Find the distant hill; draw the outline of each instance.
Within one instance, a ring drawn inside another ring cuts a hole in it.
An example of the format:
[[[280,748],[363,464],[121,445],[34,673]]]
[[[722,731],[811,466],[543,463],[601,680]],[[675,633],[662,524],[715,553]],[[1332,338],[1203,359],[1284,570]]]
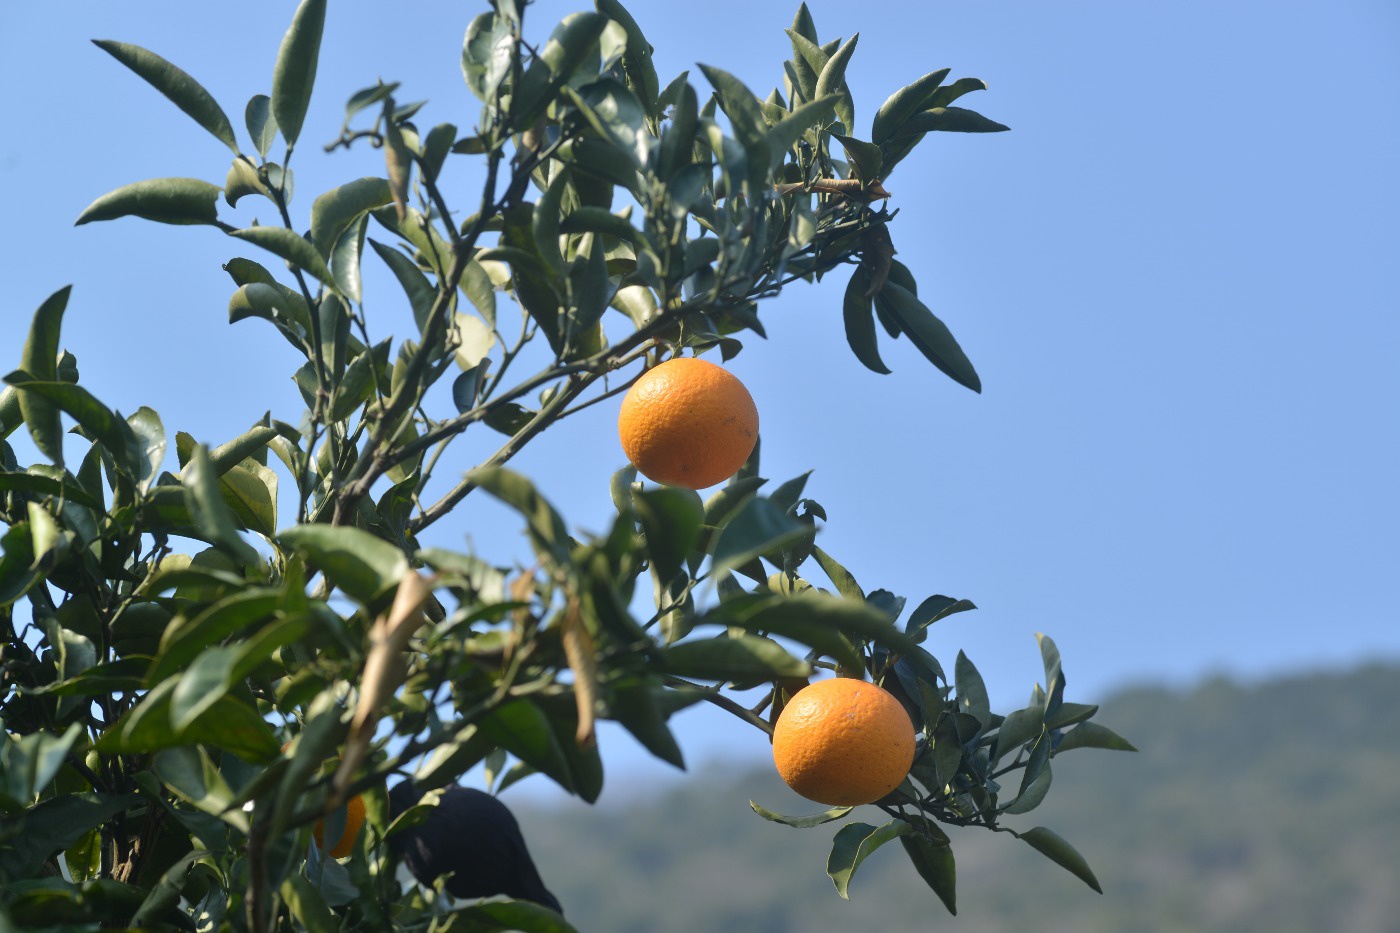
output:
[[[1106,891],[1102,897],[1012,837],[965,830],[952,833],[957,864],[959,916],[951,918],[914,873],[896,844],[882,849],[859,869],[848,902],[839,899],[824,871],[833,826],[800,831],[763,821],[748,809],[749,798],[787,813],[819,810],[789,793],[770,771],[730,775],[711,768],[675,789],[621,804],[615,791],[609,804],[528,809],[513,800],[544,877],[583,933],[779,933],[817,931],[1177,931],[1394,933],[1400,930],[1400,666],[1373,665],[1347,672],[1295,676],[1247,686],[1216,678],[1187,691],[1132,689],[1105,700],[1098,718],[1139,746],[1139,755],[1081,749],[1057,759],[1054,788],[1040,810],[1007,820],[1012,827],[1051,826],[1087,857]]]

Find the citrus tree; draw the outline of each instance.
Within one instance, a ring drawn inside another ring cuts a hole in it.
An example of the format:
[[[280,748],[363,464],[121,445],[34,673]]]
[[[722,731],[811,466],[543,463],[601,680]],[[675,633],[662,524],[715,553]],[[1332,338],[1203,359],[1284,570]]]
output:
[[[303,0],[284,37],[270,84],[244,107],[245,135],[194,78],[156,53],[118,41],[95,43],[230,148],[222,182],[189,178],[140,180],[95,199],[78,224],[127,218],[210,227],[229,236],[229,320],[294,347],[304,411],[265,416],[231,440],[168,431],[151,408],[123,417],[87,390],[59,334],[71,297],[64,287],[40,306],[0,401],[4,437],[25,431],[41,461],[22,468],[10,443],[0,441],[0,719],[0,921],[35,927],[570,929],[554,911],[518,900],[463,904],[399,879],[389,841],[433,816],[436,794],[482,762],[497,790],[535,771],[591,803],[604,783],[594,724],[614,720],[656,757],[683,766],[668,717],[697,701],[720,705],[746,728],[786,731],[776,763],[797,790],[834,808],[806,816],[758,815],[799,828],[839,822],[827,868],[842,898],[860,861],[894,838],[947,909],[954,910],[955,864],[944,825],[978,827],[1020,838],[1098,889],[1085,860],[1048,828],[1007,825],[1045,798],[1055,756],[1079,747],[1129,747],[1067,699],[1056,646],[1041,636],[1046,679],[1023,709],[994,714],[976,667],[960,653],[950,671],[922,646],[929,626],[973,603],[936,594],[916,603],[860,584],[815,538],[827,515],[799,478],[771,485],[760,473],[757,402],[720,366],[763,330],[761,303],[786,287],[840,275],[845,338],[864,366],[883,374],[877,336],[906,337],[945,375],[976,392],[980,378],[946,326],[924,306],[913,272],[894,258],[885,178],[931,133],[1004,131],[1006,127],[953,103],[984,84],[936,70],[897,90],[863,123],[844,79],[858,39],[821,41],[806,6],[798,9],[779,89],[762,98],[718,67],[659,81],[644,32],[616,0],[567,17],[549,32],[526,30],[526,3],[498,0],[467,25],[461,69],[480,110],[474,126],[435,123],[383,81],[353,95],[339,134],[304,125],[328,4]],[[581,536],[508,461],[547,428],[598,402],[621,405],[615,520],[605,534]],[[531,567],[501,567],[501,555],[420,546],[420,537],[470,494],[494,497],[518,514],[534,553]],[[385,171],[294,201],[292,159],[313,129],[329,146],[380,149]],[[364,312],[363,263],[385,265],[400,289],[375,298],[411,308],[415,332],[392,337]],[[892,744],[873,751],[852,745],[831,722],[847,700]],[[462,435],[497,434],[499,449],[466,471],[440,469]],[[818,670],[834,671],[850,688],[805,696],[791,726],[781,714]],[[418,802],[391,810],[385,790],[393,775],[412,776]],[[857,804],[875,804],[880,825],[850,819]],[[257,216],[236,226],[224,205]],[[485,179],[464,199],[461,177]]]

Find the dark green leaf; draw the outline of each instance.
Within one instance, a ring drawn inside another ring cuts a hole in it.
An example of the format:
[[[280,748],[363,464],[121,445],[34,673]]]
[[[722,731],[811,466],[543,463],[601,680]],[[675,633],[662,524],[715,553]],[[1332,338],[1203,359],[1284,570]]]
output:
[[[808,678],[813,670],[808,663],[792,656],[773,640],[750,635],[735,637],[722,636],[716,638],[682,642],[661,650],[661,665],[666,672],[685,677],[719,681],[790,678]]]
[[[933,595],[924,600],[911,614],[906,626],[906,632],[921,642],[925,639],[927,628],[941,619],[960,612],[977,608],[970,600],[956,599],[942,595]]]
[[[57,362],[62,320],[71,292],[71,286],[64,286],[45,300],[36,310],[21,358],[21,369],[37,380],[57,381]],[[10,396],[16,399],[20,415],[29,428],[31,436],[42,454],[59,466],[63,465],[62,430],[59,408],[43,395],[9,389]]]
[[[948,67],[924,76],[895,92],[881,105],[874,118],[871,131],[873,143],[881,144],[896,133],[905,122],[916,113],[933,105],[928,101],[950,72]]]
[[[750,807],[760,816],[766,820],[797,828],[810,828],[840,819],[850,813],[854,808],[849,806],[837,807],[810,816],[786,816],[767,809],[750,800]]]
[[[229,319],[231,324],[249,318],[258,318],[271,322],[292,345],[304,353],[309,353],[309,343],[311,334],[310,317],[304,300],[275,284],[253,282],[239,288],[229,300]]]
[[[1018,710],[1006,716],[997,731],[997,739],[993,761],[1015,753],[1029,741],[1040,736],[1044,729],[1042,721],[1042,711],[1038,706]]]
[[[397,586],[408,569],[407,557],[398,548],[364,531],[350,527],[334,527],[326,525],[303,525],[286,529],[277,536],[278,543],[301,553],[335,585],[361,604],[372,605]]]
[[[670,579],[679,572],[698,539],[703,518],[703,510],[698,495],[692,491],[671,487],[662,487],[645,490],[635,495],[635,505],[647,542],[647,551],[653,564],[665,579]]]
[[[1062,668],[1060,652],[1052,639],[1043,633],[1037,633],[1037,639],[1042,656],[1045,678],[1046,701],[1045,716],[1047,720],[1055,718],[1062,704],[1066,680]]]
[[[976,78],[961,78],[949,85],[938,88],[925,102],[921,109],[928,109],[945,108],[955,100],[967,93],[978,90],[984,90],[988,87],[985,82]]]
[[[73,417],[90,437],[100,442],[113,455],[120,470],[126,475],[135,476],[141,472],[142,455],[135,436],[127,423],[80,386],[63,382],[42,382],[29,380],[27,373],[17,372],[5,377],[5,381],[21,389],[23,394],[36,393],[54,404],[57,408]]]
[[[782,509],[769,500],[756,498],[749,501],[724,528],[716,541],[713,559],[713,572],[717,575],[741,566],[760,555],[773,552],[807,536],[810,532],[809,527],[790,516]]]
[[[946,326],[913,294],[893,281],[887,281],[881,293],[903,329],[921,352],[939,369],[959,384],[980,393],[981,381],[971,363]]]
[[[217,200],[222,190],[217,186],[198,179],[182,178],[160,178],[132,183],[101,196],[86,208],[76,221],[77,225],[129,216],[134,216],[162,223],[182,225],[217,223]]]
[[[1138,751],[1133,745],[1112,730],[1096,723],[1087,721],[1081,723],[1063,736],[1053,751],[1057,754],[1076,748],[1097,748],[1111,750]]]
[[[518,699],[504,705],[481,721],[480,729],[484,736],[531,766],[550,777],[571,793],[576,791],[572,773],[564,751],[547,715],[536,703],[528,699]]]
[[[883,158],[880,147],[842,134],[831,134],[842,144],[854,173],[855,177],[868,184],[880,178]]]
[[[946,836],[938,830],[938,837],[931,837],[921,832],[912,832],[901,837],[901,842],[910,860],[919,874],[940,899],[951,914],[956,915],[956,871],[954,857]]]
[[[1018,834],[1021,839],[1082,880],[1096,892],[1103,893],[1099,883],[1084,858],[1065,840],[1045,827],[1036,827],[1029,831]]]
[[[955,684],[958,696],[959,710],[977,719],[984,730],[991,722],[990,706],[985,685],[978,670],[961,650],[955,665]]]
[[[240,199],[246,196],[256,194],[271,198],[272,194],[261,179],[256,168],[240,157],[233,160],[225,180],[224,197],[228,206],[235,207]]]
[[[323,257],[311,243],[293,231],[284,227],[258,226],[231,231],[230,235],[257,245],[310,273],[328,286],[335,287],[335,282]]]
[[[75,481],[65,481],[32,473],[10,472],[0,472],[0,491],[14,491],[33,495],[50,496],[56,499],[62,499],[94,509],[103,510],[102,504],[86,492]]]
[[[93,40],[95,45],[107,52],[159,91],[199,124],[226,145],[237,155],[239,150],[229,119],[208,91],[188,74],[160,56],[137,46],[110,40]]]
[[[1047,728],[1053,730],[1065,728],[1088,719],[1098,711],[1099,707],[1093,704],[1061,703],[1052,715],[1045,717],[1045,724]],[[1044,693],[1042,689],[1041,694],[1041,705],[1042,711],[1044,704]]]
[[[832,879],[838,893],[844,899],[848,899],[848,887],[855,872],[862,862],[884,843],[910,833],[912,828],[908,822],[897,819],[878,827],[859,822],[847,824],[840,829],[834,839],[826,871]]]
[[[1007,131],[1009,127],[989,119],[973,111],[956,107],[937,107],[914,115],[905,122],[898,131],[899,136],[913,135],[926,132],[937,131],[976,133],[983,133]]]
[[[668,691],[642,683],[612,684],[612,699],[608,707],[608,717],[622,725],[652,754],[682,770],[685,766],[682,752],[668,726],[664,705],[666,697],[679,695],[679,691]],[[690,703],[699,698],[693,696],[683,698]]]
[[[845,73],[859,38],[859,33],[855,33],[835,51],[819,72],[815,88],[815,100],[837,93],[845,83]],[[853,128],[847,123],[847,129]]]
[[[112,796],[93,793],[64,795],[46,799],[25,812],[7,827],[7,845],[0,849],[0,874],[13,878],[31,878],[49,857],[74,845],[81,837],[137,804],[140,798],[135,795]]]
[[[326,0],[303,0],[294,15],[293,20],[282,42],[274,70],[271,100],[271,109],[280,130],[289,148],[295,144],[302,127],[314,84],[326,10]]]
[[[879,374],[890,374],[889,370],[879,356],[873,314],[873,300],[865,294],[870,286],[870,274],[864,263],[856,267],[848,283],[843,299],[843,316],[847,341],[859,361],[867,368]]]
[[[447,914],[446,921],[453,930],[474,931],[511,930],[520,933],[577,933],[574,927],[553,911],[528,901],[516,900],[499,902],[486,902],[474,906],[459,908]]]

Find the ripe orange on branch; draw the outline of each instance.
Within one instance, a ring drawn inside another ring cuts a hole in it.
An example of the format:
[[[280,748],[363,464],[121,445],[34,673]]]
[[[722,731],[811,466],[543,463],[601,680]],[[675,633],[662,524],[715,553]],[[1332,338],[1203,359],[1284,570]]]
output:
[[[742,382],[720,366],[698,358],[675,358],[650,369],[630,388],[622,403],[619,415],[619,435],[625,455],[639,472],[656,482],[693,489],[707,488],[732,476],[748,459],[758,439],[758,413],[752,398]]]
[[[902,705],[890,694],[874,684],[852,678],[839,677],[814,683],[795,694],[783,710],[773,732],[773,754],[777,769],[788,786],[805,798],[832,806],[850,806],[874,803],[898,787],[913,764],[915,740],[914,726]]]

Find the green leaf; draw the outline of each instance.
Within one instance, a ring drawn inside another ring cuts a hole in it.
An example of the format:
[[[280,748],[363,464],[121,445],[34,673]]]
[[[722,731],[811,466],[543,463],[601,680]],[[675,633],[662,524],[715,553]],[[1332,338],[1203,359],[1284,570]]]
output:
[[[1027,707],[1013,712],[1005,717],[998,729],[995,750],[992,758],[993,762],[1016,752],[1029,741],[1040,736],[1044,729],[1042,718],[1043,711],[1038,707]]]
[[[23,813],[6,827],[7,843],[0,851],[0,875],[16,878],[31,878],[50,856],[71,847],[88,832],[105,824],[115,816],[136,805],[141,799],[135,794],[115,796],[91,793],[58,796],[47,799]]]
[[[880,178],[883,158],[880,148],[874,144],[856,139],[845,135],[832,133],[832,136],[840,142],[855,173],[856,177],[867,184]]]
[[[494,107],[497,90],[509,75],[514,57],[514,39],[509,22],[506,17],[487,12],[476,16],[467,27],[461,54],[461,67],[465,81],[472,92],[489,107]]]
[[[413,261],[401,251],[370,238],[369,243],[382,260],[388,265],[408,297],[420,334],[425,327],[436,293],[428,279]]]
[[[49,496],[55,499],[62,499],[97,510],[106,511],[100,502],[86,492],[76,482],[68,481],[67,475],[64,480],[26,472],[0,472],[0,491],[11,491],[34,495]]]
[[[933,104],[929,103],[930,98],[950,72],[948,67],[925,75],[894,93],[881,105],[873,120],[871,133],[874,144],[881,144],[896,133],[910,117]]]
[[[1031,830],[1017,834],[1021,839],[1082,880],[1097,893],[1103,893],[1100,885],[1087,863],[1072,845],[1046,827],[1036,827]]]
[[[887,301],[887,305],[916,346],[936,367],[961,385],[980,393],[981,382],[972,364],[948,329],[915,295],[892,280],[887,281],[880,294]]]
[[[724,528],[717,539],[713,556],[713,571],[717,576],[738,567],[763,554],[771,553],[805,537],[810,533],[809,527],[790,516],[781,508],[768,500],[755,498],[749,501]]]
[[[538,555],[550,557],[556,566],[567,566],[570,562],[570,540],[562,518],[526,477],[511,470],[498,468],[477,468],[468,473],[468,479],[485,491],[520,513],[527,521],[532,542]]]
[[[289,342],[304,354],[310,354],[310,317],[304,300],[276,284],[253,282],[240,287],[229,300],[229,320],[231,324],[249,318],[257,318],[270,321]]]
[[[330,190],[316,198],[311,209],[311,239],[318,252],[324,257],[330,258],[332,248],[342,233],[367,212],[391,203],[392,195],[388,180],[376,177],[363,177]]]
[[[108,53],[159,91],[200,125],[231,149],[235,155],[240,153],[229,118],[207,90],[188,74],[160,56],[137,46],[110,40],[93,40],[94,44]]]
[[[750,800],[750,807],[760,816],[766,820],[797,828],[810,828],[840,819],[850,813],[855,808],[850,806],[836,807],[814,815],[802,816],[786,816],[767,809]]]
[[[136,462],[140,469],[133,477],[140,492],[144,493],[156,477],[164,460],[167,444],[164,428],[158,414],[150,408],[143,406],[126,420],[135,438],[140,456]]]
[[[865,594],[853,576],[847,569],[819,547],[814,547],[813,555],[842,597],[859,604],[865,604]]]
[[[906,136],[935,131],[974,133],[984,133],[1008,131],[1009,127],[989,119],[973,111],[956,107],[937,107],[916,114],[907,120],[898,131],[898,136]]]
[[[1050,730],[1063,729],[1088,719],[1098,711],[1099,707],[1093,704],[1061,703],[1053,714],[1045,717],[1045,725]],[[1043,712],[1044,693],[1042,689],[1041,693],[1042,707]]]
[[[683,754],[667,724],[668,713],[699,700],[699,696],[633,682],[620,684],[615,682],[611,686],[612,699],[608,706],[608,717],[622,725],[652,754],[681,770],[685,769]]]
[[[1138,749],[1111,729],[1093,722],[1085,722],[1081,723],[1063,736],[1054,750],[1054,755],[1077,748],[1094,748],[1137,752]]]
[[[577,933],[576,929],[559,915],[542,906],[523,900],[486,902],[473,906],[456,909],[446,915],[445,922],[451,925],[451,929],[469,931],[508,930],[520,933]]]
[[[231,685],[233,668],[236,657],[236,648],[227,646],[215,646],[201,653],[180,676],[176,687],[172,695],[170,712],[172,724],[177,732],[182,732],[196,719],[225,695]]]
[[[209,856],[209,852],[197,849],[183,856],[165,870],[131,918],[130,924],[133,928],[154,927],[163,915],[178,905],[192,866],[199,860]]]
[[[928,109],[945,108],[955,100],[972,91],[988,89],[986,83],[980,79],[974,78],[961,78],[951,84],[939,88],[928,98],[920,109]]]
[[[911,614],[906,625],[906,633],[921,642],[925,639],[927,628],[942,619],[959,612],[975,609],[976,607],[971,601],[964,599],[956,599],[936,594],[925,599]]]
[[[764,680],[811,677],[812,669],[808,663],[793,656],[771,639],[748,635],[736,637],[722,636],[710,639],[681,642],[662,649],[660,662],[663,669],[674,675],[714,681]]]
[[[863,263],[856,267],[848,283],[843,300],[843,316],[847,341],[858,360],[867,368],[879,374],[890,374],[889,370],[879,356],[873,313],[873,300],[865,294],[870,286],[870,273]]]
[[[278,131],[278,125],[271,112],[270,99],[267,95],[257,94],[250,99],[245,109],[245,125],[257,152],[264,160]]]
[[[269,251],[308,272],[330,287],[335,288],[336,284],[323,257],[311,243],[293,231],[284,227],[258,226],[231,231],[230,235],[254,244]]]
[[[700,68],[718,94],[721,107],[729,118],[735,134],[747,157],[748,165],[748,182],[757,193],[768,176],[772,150],[768,141],[769,128],[755,95],[739,79],[725,71],[702,64]]]
[[[815,100],[837,93],[845,83],[845,73],[859,38],[858,32],[839,47],[819,72],[815,88]],[[847,129],[853,129],[848,124]]]
[[[803,103],[767,131],[771,154],[771,163],[774,168],[781,162],[786,152],[794,146],[808,130],[816,126],[824,126],[832,116],[836,103],[835,97],[828,97],[820,100]]]
[[[71,292],[71,285],[62,288],[48,297],[36,310],[21,358],[20,369],[38,380],[57,381],[57,362],[62,320]],[[29,428],[31,436],[42,454],[59,466],[63,465],[62,428],[59,408],[45,396],[9,389],[17,399],[20,415]]]
[[[100,442],[114,456],[119,470],[129,476],[137,476],[141,470],[141,453],[135,436],[127,423],[80,386],[64,382],[43,382],[30,380],[27,373],[17,372],[4,377],[6,382],[22,390],[23,394],[36,394],[53,403],[57,408],[73,417],[90,437]]]
[[[921,832],[913,832],[903,836],[900,840],[911,862],[919,874],[940,899],[951,914],[956,915],[956,868],[953,854],[947,838],[940,830],[938,836],[932,837]]]
[[[220,494],[242,526],[270,538],[276,533],[276,508],[277,474],[264,466],[255,464],[251,466],[235,466],[225,471],[220,478]]]
[[[257,566],[260,560],[256,551],[239,536],[233,515],[223,498],[220,488],[220,479],[210,463],[206,446],[200,444],[194,450],[190,461],[183,472],[185,502],[196,526],[209,540],[245,566]]]
[[[571,793],[577,790],[565,753],[547,715],[536,703],[529,699],[523,698],[506,703],[480,721],[481,734],[495,744],[503,747],[516,757],[550,777]]]
[[[692,491],[671,487],[662,487],[645,490],[634,495],[636,510],[646,537],[648,555],[663,579],[670,579],[679,573],[699,538],[704,511],[697,494]]]
[[[848,887],[855,872],[862,862],[884,843],[910,833],[912,828],[908,822],[897,819],[878,827],[859,822],[847,824],[840,829],[834,839],[826,871],[832,879],[838,893],[844,899],[848,899]]]
[[[304,0],[298,7],[280,48],[274,70],[270,109],[289,148],[294,146],[302,127],[314,84],[326,10],[326,0]]]
[[[75,225],[132,216],[163,223],[181,225],[218,223],[216,201],[221,193],[220,187],[201,180],[186,178],[159,178],[132,183],[101,196],[86,208],[76,220]]]
[[[1020,814],[1028,812],[1038,806],[1047,794],[1051,784],[1052,776],[1049,760],[1051,752],[1052,738],[1048,731],[1042,731],[1036,740],[1028,757],[1016,799],[1003,808],[1005,813]]]
[[[224,199],[229,206],[235,207],[241,198],[254,194],[272,198],[272,194],[261,179],[256,168],[242,157],[234,159],[226,176],[224,187]]]
[[[409,568],[407,558],[397,547],[357,528],[320,525],[302,525],[286,529],[277,535],[277,543],[301,553],[335,585],[363,605],[374,604],[396,587]]]
[[[955,665],[955,683],[960,711],[976,718],[984,730],[988,727],[991,721],[990,706],[986,689],[980,674],[965,653],[960,650]]]
[[[1041,652],[1045,676],[1045,689],[1046,693],[1045,714],[1047,721],[1056,718],[1063,703],[1063,695],[1066,681],[1063,673],[1060,653],[1054,641],[1043,633],[1037,633],[1036,637]]]

